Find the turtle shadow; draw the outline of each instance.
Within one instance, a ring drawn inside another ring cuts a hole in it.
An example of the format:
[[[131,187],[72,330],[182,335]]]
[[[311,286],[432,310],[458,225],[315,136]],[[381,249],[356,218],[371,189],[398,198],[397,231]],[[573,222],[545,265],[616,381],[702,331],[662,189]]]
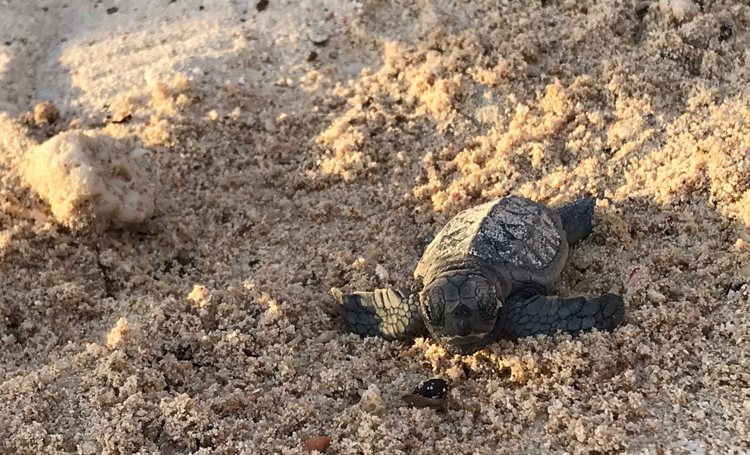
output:
[[[635,298],[629,299],[629,309],[668,307],[669,302],[693,303],[700,306],[702,316],[707,316],[723,304],[728,292],[739,290],[747,282],[738,269],[728,270],[715,264],[737,262],[741,253],[737,242],[747,235],[747,226],[719,212],[706,197],[696,196],[682,202],[658,203],[647,197],[631,197],[599,205],[596,215],[594,231],[590,236],[572,248],[568,264],[560,279],[561,292],[576,292],[601,293],[611,291]],[[708,258],[713,252],[716,258]]]

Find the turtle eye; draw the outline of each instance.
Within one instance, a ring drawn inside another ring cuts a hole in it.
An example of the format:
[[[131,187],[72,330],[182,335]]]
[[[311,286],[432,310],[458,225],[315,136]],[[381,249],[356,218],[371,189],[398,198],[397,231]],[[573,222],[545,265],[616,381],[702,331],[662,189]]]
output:
[[[429,321],[432,321],[432,317],[430,305],[429,298],[428,296],[425,296],[425,300],[427,300],[423,303],[423,307],[424,313],[426,317]]]
[[[477,288],[477,293],[476,298],[478,310],[481,318],[485,320],[492,320],[496,319],[500,308],[502,304],[498,302],[494,286],[490,286],[483,289]]]
[[[444,300],[440,289],[431,289],[424,293],[422,301],[424,314],[429,323],[434,326],[442,327],[444,323]]]

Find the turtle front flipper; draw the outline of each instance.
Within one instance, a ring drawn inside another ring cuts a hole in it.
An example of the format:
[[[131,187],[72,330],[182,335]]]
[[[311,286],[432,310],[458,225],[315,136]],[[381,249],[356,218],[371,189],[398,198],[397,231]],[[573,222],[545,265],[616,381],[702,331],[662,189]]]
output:
[[[564,298],[539,294],[531,296],[520,293],[508,298],[502,308],[501,322],[503,326],[503,333],[505,337],[514,339],[541,334],[552,335],[559,331],[570,333],[575,336],[581,332],[595,328],[599,330],[613,330],[621,323],[624,317],[624,302],[622,297],[611,293],[607,293],[595,298],[578,297]]]
[[[593,231],[593,224],[594,212],[596,205],[596,197],[589,196],[565,205],[556,209],[556,211],[561,218],[564,230],[569,244],[574,244],[586,237]]]
[[[420,313],[416,295],[397,289],[377,289],[371,292],[355,292],[351,294],[345,294],[336,288],[332,288],[331,292],[336,300],[341,306],[341,310],[344,321],[352,331],[362,336],[379,336],[388,340],[405,340],[413,338],[426,330]]]

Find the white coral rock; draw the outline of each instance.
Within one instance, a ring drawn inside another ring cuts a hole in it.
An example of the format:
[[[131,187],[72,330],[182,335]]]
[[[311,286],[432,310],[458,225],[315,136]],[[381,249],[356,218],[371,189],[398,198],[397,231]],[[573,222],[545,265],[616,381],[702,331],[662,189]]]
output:
[[[118,228],[141,224],[153,215],[155,203],[155,184],[153,176],[143,163],[145,150],[136,146],[132,141],[116,139],[102,134],[70,131],[58,135],[29,151],[21,164],[21,174],[25,182],[48,203],[55,218],[59,223],[72,227],[81,227],[94,224],[105,227]]]

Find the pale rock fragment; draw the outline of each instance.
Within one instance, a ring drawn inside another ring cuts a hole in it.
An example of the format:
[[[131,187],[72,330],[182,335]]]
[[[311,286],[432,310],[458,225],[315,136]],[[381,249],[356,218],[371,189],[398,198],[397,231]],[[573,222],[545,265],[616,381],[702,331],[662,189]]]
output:
[[[360,405],[363,410],[369,413],[376,413],[384,409],[385,405],[381,395],[380,389],[374,384],[370,384],[367,390],[364,391],[361,397],[360,401]]]
[[[700,10],[697,4],[691,0],[659,0],[659,9],[664,16],[668,18],[672,18],[678,22],[688,21],[698,14]]]
[[[116,139],[105,135],[91,132],[69,131],[56,136],[29,151],[20,165],[20,173],[25,183],[49,204],[56,221],[67,226],[76,228],[95,225],[107,228],[120,228],[141,224],[153,215],[155,204],[155,179],[144,163],[145,150],[136,146],[133,141]]]

